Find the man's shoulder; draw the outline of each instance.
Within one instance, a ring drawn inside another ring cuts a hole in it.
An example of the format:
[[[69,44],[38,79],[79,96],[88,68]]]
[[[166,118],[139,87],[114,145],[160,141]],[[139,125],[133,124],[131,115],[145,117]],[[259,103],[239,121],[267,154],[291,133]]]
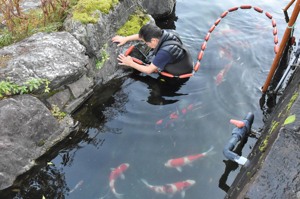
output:
[[[156,56],[165,57],[172,57],[171,53],[167,50],[165,49],[159,49],[156,55]]]
[[[154,58],[153,63],[156,66],[163,70],[166,64],[171,63],[173,59],[171,55],[168,51],[164,50],[159,50]]]

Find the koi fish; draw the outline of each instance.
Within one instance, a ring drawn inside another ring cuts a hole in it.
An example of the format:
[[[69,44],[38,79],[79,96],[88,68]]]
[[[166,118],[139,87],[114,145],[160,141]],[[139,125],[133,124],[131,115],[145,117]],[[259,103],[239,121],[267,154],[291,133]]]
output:
[[[196,109],[197,107],[200,108],[201,106],[193,104],[189,104],[189,105],[185,107],[180,110],[177,110],[173,112],[165,118],[158,120],[155,125],[155,128],[158,130],[174,126],[174,122],[175,122],[181,119],[189,112]]]
[[[119,178],[124,179],[125,177],[123,173],[128,169],[129,165],[128,163],[124,163],[122,164],[116,168],[113,168],[110,174],[109,179],[109,185],[112,192],[117,198],[122,198],[122,194],[117,193],[115,189],[115,182],[118,177],[121,177]]]
[[[196,182],[193,180],[188,179],[188,180],[177,182],[169,184],[163,185],[150,185],[145,179],[141,179],[141,180],[148,188],[156,193],[161,194],[167,195],[170,197],[171,197],[177,193],[180,193],[183,199],[185,196],[185,191],[189,188],[193,186]]]
[[[198,154],[186,156],[174,159],[171,159],[167,161],[164,165],[169,168],[175,168],[180,172],[182,171],[182,167],[186,165],[190,165],[191,166],[193,162],[199,159],[204,157],[215,148],[212,145],[211,147],[208,151]]]
[[[219,27],[222,29],[218,29],[214,34],[216,34],[214,35],[219,37],[222,36],[233,36],[237,35],[241,33],[242,32],[236,29],[232,29],[228,24],[222,24],[222,27]]]
[[[72,190],[69,191],[69,193],[71,193],[75,191],[76,190],[81,187],[84,181],[82,180],[80,180],[75,186]]]
[[[229,47],[225,46],[226,47],[221,46],[220,48],[219,46],[219,58],[225,58],[229,60],[232,60],[233,58],[231,50],[230,51]]]
[[[217,86],[220,85],[224,80],[225,82],[225,76],[227,72],[228,72],[231,67],[233,62],[231,61],[230,63],[226,64],[224,68],[216,75],[214,79],[215,79],[215,83]]]

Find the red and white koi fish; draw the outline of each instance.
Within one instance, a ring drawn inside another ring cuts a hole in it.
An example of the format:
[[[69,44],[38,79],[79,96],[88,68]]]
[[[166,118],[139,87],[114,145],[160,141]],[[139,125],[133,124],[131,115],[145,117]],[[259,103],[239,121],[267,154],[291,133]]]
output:
[[[202,106],[201,102],[200,104],[190,104],[184,107],[180,110],[176,110],[166,117],[157,121],[156,122],[155,126],[156,130],[159,130],[174,126],[174,123],[179,120],[184,119],[184,115],[185,117],[187,113],[197,109],[201,107]]]
[[[164,165],[169,168],[175,168],[180,172],[182,171],[182,167],[186,165],[190,165],[191,166],[193,162],[201,158],[205,157],[208,153],[212,151],[214,147],[212,145],[211,147],[208,151],[198,154],[186,156],[174,159],[171,159],[167,161]]]
[[[228,47],[224,47],[222,45],[219,49],[219,58],[224,58],[230,61],[231,60],[233,59],[232,53],[230,49]]]
[[[125,177],[123,173],[128,169],[129,165],[128,163],[124,163],[122,164],[116,168],[113,168],[110,174],[109,179],[109,185],[112,192],[117,198],[122,198],[122,194],[117,193],[115,189],[115,182],[118,177],[122,178],[123,180]]]
[[[167,195],[170,197],[177,193],[180,193],[183,199],[185,196],[185,191],[189,188],[193,186],[196,182],[193,180],[188,179],[188,180],[172,183],[170,184],[154,186],[156,185],[150,185],[145,179],[141,179],[141,180],[149,189],[154,191],[155,193]]]

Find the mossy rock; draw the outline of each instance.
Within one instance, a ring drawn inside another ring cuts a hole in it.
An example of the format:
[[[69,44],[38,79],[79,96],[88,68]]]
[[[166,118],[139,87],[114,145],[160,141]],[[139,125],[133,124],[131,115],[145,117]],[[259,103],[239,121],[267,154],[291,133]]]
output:
[[[96,12],[99,11],[105,14],[108,14],[111,9],[120,1],[116,0],[79,0],[76,6],[75,5],[72,14],[73,12],[73,19],[77,20],[85,24],[90,23],[96,23],[99,17],[99,14]]]
[[[130,16],[128,21],[117,31],[117,34],[123,36],[128,36],[133,34],[137,34],[142,26],[148,23],[150,20],[149,16],[145,14],[141,13],[137,13]]]

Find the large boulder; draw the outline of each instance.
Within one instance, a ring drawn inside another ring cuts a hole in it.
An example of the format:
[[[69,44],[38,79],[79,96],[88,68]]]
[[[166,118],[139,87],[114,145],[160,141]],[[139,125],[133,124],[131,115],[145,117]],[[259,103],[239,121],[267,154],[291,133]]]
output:
[[[131,14],[138,8],[140,3],[139,0],[123,0],[118,4],[111,10],[109,14],[104,14],[99,11],[97,14],[99,15],[98,22],[96,23],[92,23],[84,24],[80,22],[75,20],[70,16],[65,20],[64,25],[64,29],[72,34],[81,44],[85,46],[90,57],[95,56],[99,59],[101,59],[101,50],[105,44],[109,44],[109,42],[114,34],[128,19]]]
[[[50,111],[36,98],[29,95],[22,95],[11,98],[0,100],[0,147],[1,151],[0,156],[1,160],[0,163],[0,190],[8,187],[12,185],[16,177],[17,176],[26,172],[35,164],[34,160],[44,154],[48,148],[61,139],[66,135],[63,136],[64,129],[52,115]]]
[[[176,2],[176,0],[163,0],[165,1],[157,0],[144,0],[142,3],[143,8],[147,11],[147,13],[151,15],[153,18],[157,20],[158,19],[166,18],[172,15],[173,12],[175,8]]]
[[[71,83],[78,79],[87,72],[86,68],[89,62],[88,56],[85,55],[85,47],[80,44],[69,32],[58,32],[54,33],[38,33],[18,43],[0,49],[0,66],[0,81],[2,80],[6,81],[8,77],[11,81],[21,85],[23,84],[31,78],[40,78],[49,80],[51,82],[50,87],[51,89],[58,88],[66,84]]]

